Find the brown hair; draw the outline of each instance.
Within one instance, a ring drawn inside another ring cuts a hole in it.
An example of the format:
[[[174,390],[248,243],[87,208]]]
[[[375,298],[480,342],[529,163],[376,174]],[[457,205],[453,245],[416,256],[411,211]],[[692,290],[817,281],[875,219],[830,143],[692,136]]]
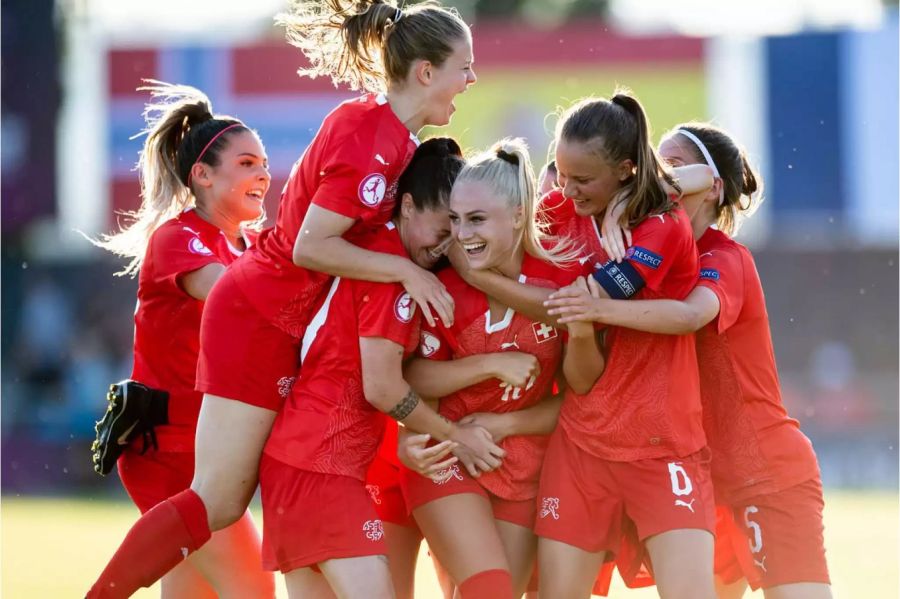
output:
[[[138,210],[123,214],[132,221],[117,233],[110,235],[103,234],[91,243],[130,260],[129,264],[116,275],[135,275],[140,268],[151,235],[160,225],[194,205],[196,199],[188,185],[191,169],[197,161],[213,166],[219,166],[219,156],[231,134],[249,130],[242,122],[232,117],[213,114],[210,100],[200,91],[190,86],[170,84],[153,80],[143,80],[148,84],[137,89],[150,92],[151,100],[145,107],[143,114],[147,126],[139,135],[145,134],[146,138],[138,160],[141,188],[141,204]]]
[[[613,165],[629,158],[635,166],[634,172],[624,183],[611,203],[623,200],[627,202],[622,218],[622,225],[632,228],[649,216],[664,213],[675,207],[661,183],[661,179],[680,192],[680,187],[651,144],[649,123],[638,99],[626,90],[619,88],[610,100],[602,98],[588,98],[580,101],[566,111],[557,126],[556,139],[579,142]]]
[[[745,218],[751,216],[762,201],[761,193],[762,181],[749,162],[746,152],[727,132],[708,123],[698,122],[689,122],[674,127],[665,137],[675,136],[680,129],[686,130],[698,138],[707,149],[722,179],[724,190],[722,203],[716,207],[717,228],[730,235],[735,234],[739,228],[741,217]],[[682,135],[686,142],[684,146],[689,148],[698,163],[706,165],[706,159],[694,142]]]
[[[347,83],[353,90],[384,91],[388,83],[399,83],[405,80],[415,60],[427,60],[439,68],[453,52],[452,43],[470,33],[455,8],[445,8],[434,0],[401,9],[382,0],[291,0],[288,11],[275,16],[277,24],[285,26],[287,41],[302,51],[312,66],[297,70],[302,77],[330,76],[334,84]]]
[[[570,241],[556,239],[548,234],[545,220],[538,205],[536,180],[527,146],[522,138],[505,138],[494,144],[489,150],[478,155],[469,160],[457,177],[457,183],[469,181],[484,183],[498,196],[507,199],[508,205],[521,208],[525,223],[522,240],[526,252],[535,257],[556,264],[571,262],[578,258],[579,253]]]

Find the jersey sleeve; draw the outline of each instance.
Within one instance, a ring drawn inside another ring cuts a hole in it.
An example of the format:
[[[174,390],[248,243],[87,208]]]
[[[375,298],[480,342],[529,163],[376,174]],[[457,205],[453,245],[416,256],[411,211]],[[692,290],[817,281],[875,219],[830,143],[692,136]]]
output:
[[[700,256],[700,275],[698,286],[707,287],[716,294],[720,304],[717,328],[720,334],[732,326],[737,320],[743,307],[744,295],[744,275],[742,262],[739,252],[728,249],[717,249],[705,253]]]
[[[207,265],[222,262],[211,249],[204,244],[199,234],[188,226],[172,223],[157,230],[150,242],[149,253],[149,263],[144,266],[150,268],[153,280],[161,285],[170,285],[181,290],[180,280],[183,276],[199,269]]]
[[[626,252],[626,260],[640,276],[647,288],[658,291],[661,283],[674,262],[679,259],[683,246],[681,236],[683,232],[682,228],[677,225],[672,214],[664,214],[649,217],[637,226],[632,234],[632,245]],[[685,218],[683,214],[678,218]]]
[[[382,163],[376,159],[377,153],[375,143],[375,133],[367,129],[347,134],[335,135],[329,142],[320,172],[321,178],[312,199],[312,203],[355,220],[366,220],[379,214],[380,206],[388,192],[388,184],[385,161],[389,163],[392,157],[382,157]]]
[[[377,337],[387,339],[405,347],[410,337],[415,331],[418,321],[417,306],[401,285],[394,283],[372,283],[353,281],[357,288],[355,294],[358,313],[358,333],[360,337]]]

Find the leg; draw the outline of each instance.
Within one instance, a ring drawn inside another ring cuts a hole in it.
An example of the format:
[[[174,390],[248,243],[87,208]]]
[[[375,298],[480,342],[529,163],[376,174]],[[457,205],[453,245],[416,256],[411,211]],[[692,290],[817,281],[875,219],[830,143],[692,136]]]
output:
[[[275,594],[274,573],[262,570],[260,537],[248,510],[238,522],[213,534],[211,540],[202,548],[189,557],[188,562],[197,568],[217,591],[219,599],[250,597],[259,598],[273,598]]]
[[[441,564],[433,552],[429,548],[429,555],[431,556],[437,580],[442,593],[443,599],[452,599],[455,592],[456,586],[447,570]]]
[[[539,597],[546,599],[561,598],[573,599],[590,597],[594,581],[606,555],[604,551],[592,553],[562,542],[546,538],[539,538],[538,543],[539,587]]]
[[[383,522],[385,537],[388,547],[388,562],[395,591],[398,599],[413,599],[414,595],[415,572],[418,553],[422,538],[419,532],[413,528],[387,522]]]
[[[526,590],[532,574],[537,550],[537,538],[531,529],[503,520],[496,520],[496,524],[510,568],[513,585],[514,597],[520,597]]]
[[[713,557],[714,537],[709,531],[697,529],[675,529],[651,537],[644,541],[653,566],[653,573],[661,599],[716,599],[713,578]]]
[[[386,556],[364,556],[360,557],[333,559],[318,564],[323,574],[339,599],[371,598],[376,599],[393,599],[395,596]]]
[[[198,422],[195,445],[195,470],[191,488],[162,502],[142,516],[133,527],[88,594],[92,598],[129,597],[141,587],[150,586],[209,540],[212,531],[219,530],[239,520],[246,509],[256,486],[258,464],[264,443],[276,415],[274,411],[205,394]]]
[[[161,579],[161,599],[218,599],[216,592],[201,572],[196,569],[189,561],[185,561],[174,568]]]
[[[472,493],[461,493],[443,497],[427,503],[415,509],[413,514],[425,536],[433,553],[448,572],[453,580],[457,584],[483,571],[499,569],[508,571],[509,567],[495,526],[490,504],[486,498]]]
[[[832,599],[831,585],[823,583],[794,583],[786,584],[764,589],[764,595],[765,599]]]
[[[287,591],[290,599],[336,599],[336,596],[332,590],[328,582],[322,574],[314,571],[310,568],[298,568],[284,574]]]
[[[719,599],[742,599],[748,586],[747,580],[743,578],[732,583],[726,583],[722,581],[720,577],[716,576],[714,581],[715,585],[716,597]]]

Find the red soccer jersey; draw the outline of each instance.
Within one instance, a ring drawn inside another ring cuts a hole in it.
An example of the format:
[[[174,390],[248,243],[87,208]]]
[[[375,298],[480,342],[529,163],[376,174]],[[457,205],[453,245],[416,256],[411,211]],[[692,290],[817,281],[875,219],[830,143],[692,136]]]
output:
[[[539,209],[542,217],[546,224],[550,234],[565,244],[566,239],[580,249],[582,265],[593,265],[601,255],[605,257],[600,241],[602,237],[597,221],[588,217],[580,217],[576,214],[574,204],[562,194],[562,190],[553,190],[542,198]]]
[[[151,236],[139,274],[138,299],[135,316],[133,379],[152,387],[168,391],[170,395],[168,407],[170,425],[156,428],[161,450],[191,451],[202,395],[194,390],[199,348],[200,321],[204,303],[188,295],[181,287],[180,278],[211,263],[231,264],[242,252],[233,247],[218,228],[199,217],[194,210],[189,210],[161,225]]]
[[[343,103],[328,115],[309,147],[294,168],[282,194],[275,226],[264,231],[253,250],[234,266],[237,280],[258,311],[286,333],[299,337],[312,315],[315,302],[331,277],[326,274],[296,267],[293,262],[293,246],[311,203],[357,221],[344,237],[351,242],[367,230],[376,229],[390,219],[395,205],[397,181],[414,154],[418,140],[399,120],[383,95],[372,94]]]
[[[296,468],[317,472],[348,476],[364,481],[367,468],[375,457],[384,429],[384,416],[364,398],[359,342],[360,337],[376,337],[390,340],[402,346],[406,356],[414,351],[418,342],[418,316],[414,304],[401,285],[394,283],[376,283],[336,278],[324,303],[314,317],[304,337],[300,374],[286,403],[277,417],[265,449],[269,455]],[[391,222],[386,229],[372,233],[361,240],[361,246],[374,251],[406,256],[398,233]]]
[[[531,407],[549,394],[560,360],[562,348],[561,336],[556,329],[508,309],[500,321],[491,324],[488,299],[484,293],[466,284],[453,269],[446,269],[438,275],[455,301],[456,309],[453,326],[448,329],[440,325],[434,329],[423,327],[419,352],[423,357],[441,360],[456,359],[472,355],[509,351],[519,351],[534,355],[539,361],[541,372],[525,389],[506,386],[497,379],[489,379],[440,399],[439,412],[452,421],[457,421],[469,414],[477,412],[503,413]],[[527,500],[536,496],[541,466],[548,436],[509,436],[499,444],[508,452],[500,469],[481,475],[477,480],[491,493],[508,500]],[[540,287],[557,288],[570,282],[571,275],[526,254],[523,261],[520,282]]]
[[[780,491],[813,478],[819,473],[817,462],[810,440],[800,431],[798,422],[788,416],[782,404],[775,360],[762,286],[749,250],[718,230],[709,229],[698,242],[700,257],[700,285],[711,289],[719,299],[721,309],[717,318],[696,334],[705,430],[712,450],[712,472],[717,491],[731,502],[758,495]]]
[[[673,336],[647,333],[619,327],[608,327],[606,337],[606,366],[603,375],[586,395],[580,396],[569,390],[561,410],[560,424],[577,445],[587,452],[610,461],[628,461],[689,455],[705,446],[702,421],[694,335]],[[635,299],[685,298],[696,284],[698,269],[697,251],[693,240],[690,220],[682,208],[678,207],[667,214],[647,217],[632,232],[633,243],[626,258],[647,283],[636,295]],[[592,268],[609,260],[599,243],[599,236],[593,218],[578,216],[564,201],[554,214],[570,219],[554,226],[561,233],[572,232],[574,240],[584,242],[592,251],[591,260],[584,266]]]

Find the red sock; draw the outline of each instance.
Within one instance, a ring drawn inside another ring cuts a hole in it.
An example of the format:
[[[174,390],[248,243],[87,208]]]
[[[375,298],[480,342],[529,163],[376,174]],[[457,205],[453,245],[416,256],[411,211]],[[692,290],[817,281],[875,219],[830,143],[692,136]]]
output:
[[[481,572],[470,577],[462,582],[459,586],[459,593],[462,599],[512,599],[513,593],[511,575],[507,570],[499,569],[494,569]]]
[[[149,587],[194,551],[207,542],[211,535],[208,524],[206,509],[200,497],[189,489],[162,502],[144,514],[133,526],[104,570],[87,595],[87,599],[113,599],[129,597],[141,587]]]

